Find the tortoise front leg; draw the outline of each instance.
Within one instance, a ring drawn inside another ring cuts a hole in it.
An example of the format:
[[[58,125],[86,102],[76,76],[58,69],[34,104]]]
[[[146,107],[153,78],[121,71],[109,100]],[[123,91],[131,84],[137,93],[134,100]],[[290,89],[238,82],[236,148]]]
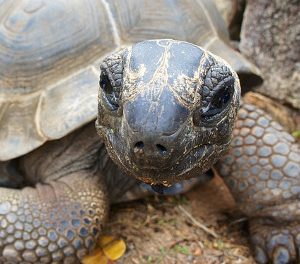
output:
[[[272,260],[275,263],[290,263],[294,261],[300,262],[300,203],[299,199],[300,195],[300,152],[299,145],[296,144],[292,136],[285,132],[281,126],[262,111],[253,105],[243,104],[241,109],[240,109],[232,143],[232,148],[226,156],[217,164],[217,168],[228,186],[237,202],[238,207],[249,217],[251,240],[255,253],[255,257],[258,263],[267,263]]]
[[[26,187],[22,189],[17,189],[0,188],[0,263],[79,263],[81,258],[92,249],[99,234],[108,209],[108,202],[106,194],[106,184],[102,183],[103,175],[98,168],[102,156],[106,155],[103,151],[104,146],[99,140],[92,123],[61,139],[48,143],[17,161],[16,166],[25,178],[33,187]]]
[[[0,188],[0,263],[18,263],[22,262],[31,263],[79,263],[79,260],[92,249],[99,234],[108,208],[103,186],[99,181],[98,177],[94,177],[88,172],[72,173],[63,177],[56,181],[51,181],[46,184],[37,184],[35,188],[27,187],[21,190],[16,190],[4,188]]]

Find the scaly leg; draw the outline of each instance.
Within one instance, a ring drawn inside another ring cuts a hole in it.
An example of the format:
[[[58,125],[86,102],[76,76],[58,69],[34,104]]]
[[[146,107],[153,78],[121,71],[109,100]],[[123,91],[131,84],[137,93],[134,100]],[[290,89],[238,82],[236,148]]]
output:
[[[255,257],[258,263],[267,263],[272,260],[275,263],[288,263],[295,262],[299,263],[300,257],[300,148],[295,142],[292,136],[285,131],[281,126],[263,111],[250,104],[242,104],[234,132],[234,137],[232,143],[232,147],[228,154],[220,160],[216,166],[224,180],[230,189],[237,202],[239,209],[243,211],[249,218],[251,240],[255,253]]]
[[[27,263],[78,263],[80,259],[92,249],[99,234],[108,208],[103,189],[97,178],[87,174],[81,173],[74,173],[47,184],[37,184],[35,188],[29,187],[19,190],[0,188],[0,262],[7,263],[7,262],[18,263],[23,261]]]
[[[48,143],[40,149],[23,157],[20,161],[21,167],[27,181],[31,182],[33,187],[27,187],[18,190],[0,187],[0,263],[80,263],[80,259],[92,250],[99,235],[108,210],[108,204],[105,186],[102,182],[97,168],[98,156],[101,146],[100,142],[96,140],[96,134],[92,126],[84,128],[61,140]]]

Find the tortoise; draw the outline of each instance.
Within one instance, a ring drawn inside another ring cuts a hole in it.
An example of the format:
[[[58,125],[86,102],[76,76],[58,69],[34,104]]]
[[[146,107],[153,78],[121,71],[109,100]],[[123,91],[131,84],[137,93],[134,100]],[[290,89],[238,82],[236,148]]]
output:
[[[14,4],[3,2],[0,9],[2,14],[1,47],[5,50],[1,54],[1,131],[0,136],[2,168],[3,175],[24,178],[24,185],[16,189],[0,187],[0,263],[77,263],[93,248],[107,217],[109,205],[143,186],[160,193],[177,192],[176,183],[194,177],[202,178],[206,171],[214,164],[236,199],[239,207],[250,219],[250,230],[257,261],[263,264],[269,259],[290,261],[296,259],[298,227],[299,164],[300,152],[292,137],[282,127],[263,111],[254,106],[240,101],[240,85],[236,70],[242,79],[259,80],[257,69],[226,44],[226,31],[223,27],[219,15],[210,1],[157,1],[153,4],[143,1],[108,2],[104,1],[61,1],[57,3],[33,1]],[[179,15],[173,18],[169,16],[171,9]],[[97,111],[97,94],[99,75],[100,81]],[[183,39],[179,41],[168,39],[158,39],[163,37]],[[210,51],[224,57],[228,63]],[[157,39],[137,42],[148,38]],[[101,72],[95,68],[100,66]]]

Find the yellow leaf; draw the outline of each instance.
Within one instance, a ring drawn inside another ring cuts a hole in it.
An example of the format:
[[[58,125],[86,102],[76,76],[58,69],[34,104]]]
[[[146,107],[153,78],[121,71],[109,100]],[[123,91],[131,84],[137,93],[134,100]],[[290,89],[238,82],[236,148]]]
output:
[[[126,250],[126,246],[125,242],[121,239],[116,239],[118,240],[114,240],[108,243],[103,247],[102,248],[105,255],[111,260],[116,260],[123,256]]]
[[[85,257],[84,258],[82,261],[83,264],[108,264],[108,258],[103,252],[101,248],[97,248],[89,255]]]
[[[102,248],[108,244],[116,239],[116,238],[112,236],[104,235],[103,237],[102,235],[99,239],[99,243],[98,243],[100,246]]]

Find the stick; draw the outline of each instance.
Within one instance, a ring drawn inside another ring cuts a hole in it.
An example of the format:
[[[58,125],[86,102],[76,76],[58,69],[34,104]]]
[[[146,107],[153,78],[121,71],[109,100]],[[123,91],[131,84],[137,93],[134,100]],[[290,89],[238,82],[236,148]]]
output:
[[[193,222],[193,224],[200,228],[207,233],[211,235],[215,238],[218,238],[218,236],[215,232],[204,225],[202,224],[198,221],[187,211],[180,205],[178,207],[180,210],[181,211]]]

